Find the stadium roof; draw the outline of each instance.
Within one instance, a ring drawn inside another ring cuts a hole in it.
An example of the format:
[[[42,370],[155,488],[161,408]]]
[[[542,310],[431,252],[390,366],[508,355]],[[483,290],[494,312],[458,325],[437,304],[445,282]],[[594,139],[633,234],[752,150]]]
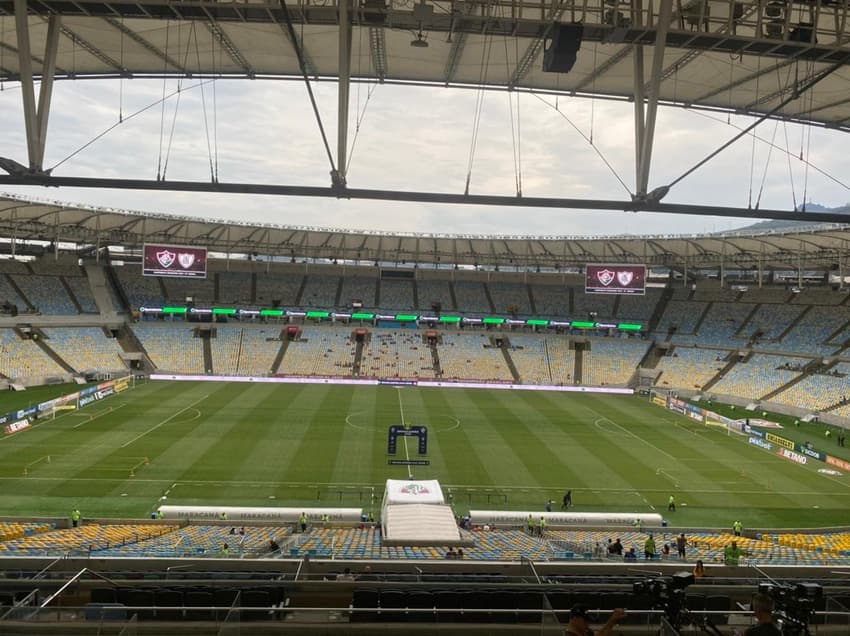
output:
[[[640,210],[661,200],[669,183],[651,190],[648,183],[657,106],[662,104],[713,109],[784,119],[850,131],[850,63],[848,3],[842,0],[664,0],[644,4],[623,0],[564,0],[546,3],[535,0],[405,0],[311,1],[294,3],[265,0],[222,1],[218,0],[0,0],[0,79],[22,81],[29,156],[29,175],[7,161],[0,165],[15,174],[0,179],[0,183],[45,183],[50,177],[41,173],[49,102],[36,107],[31,78],[41,78],[42,91],[51,92],[52,78],[190,76],[332,80],[339,82],[336,158],[326,140],[335,191],[346,189],[349,85],[357,80],[592,95],[634,103],[637,168],[633,195]],[[582,30],[561,36],[581,46],[575,66],[568,72],[544,72],[543,63],[547,46],[561,24],[580,24]],[[115,181],[112,187],[140,187]]]
[[[587,263],[645,263],[654,267],[726,268],[823,269],[839,264],[846,268],[850,251],[850,224],[824,224],[807,226],[796,230],[707,235],[575,237],[563,236],[502,236],[387,233],[205,221],[196,218],[152,214],[19,199],[0,196],[0,236],[21,241],[73,242],[82,245],[118,245],[135,249],[147,242],[203,246],[212,251],[281,257],[450,266],[456,265],[513,268],[561,268],[581,266]]]

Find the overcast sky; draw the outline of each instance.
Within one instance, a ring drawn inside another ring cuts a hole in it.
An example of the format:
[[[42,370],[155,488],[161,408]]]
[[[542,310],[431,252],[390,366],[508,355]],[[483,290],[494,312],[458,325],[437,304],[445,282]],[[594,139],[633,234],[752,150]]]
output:
[[[329,186],[329,164],[303,82],[222,80],[199,87],[197,80],[182,80],[180,96],[166,100],[165,113],[156,101],[177,89],[177,80],[94,80],[56,82],[44,166],[53,167],[123,117],[125,121],[54,170],[54,175],[154,179],[158,170],[169,179],[211,180],[209,145],[216,150],[219,181]],[[542,235],[589,235],[710,232],[742,227],[751,220],[634,213],[392,203],[358,200],[79,189],[7,188],[10,193],[78,203],[219,219],[334,228],[418,232]],[[470,194],[516,195],[515,143],[521,150],[522,193],[526,196],[626,199],[630,196],[573,124],[585,135],[631,190],[635,190],[632,104],[573,98],[542,98],[526,94],[511,99],[506,92],[486,92],[483,101],[470,177]],[[474,90],[384,86],[365,86],[352,86],[348,185],[354,187],[463,193],[467,177],[478,93]],[[846,183],[850,170],[847,134],[766,121],[755,130],[763,141],[747,136],[672,189],[664,202],[740,206],[760,200],[760,207],[790,210],[804,198],[832,208],[850,201],[848,189],[802,163],[801,153],[816,167]],[[649,189],[668,183],[751,122],[747,118],[662,108],[659,112]],[[1,155],[27,163],[20,89],[8,83],[0,94]],[[336,155],[336,84],[313,85],[332,151]],[[129,115],[155,104],[134,118]]]

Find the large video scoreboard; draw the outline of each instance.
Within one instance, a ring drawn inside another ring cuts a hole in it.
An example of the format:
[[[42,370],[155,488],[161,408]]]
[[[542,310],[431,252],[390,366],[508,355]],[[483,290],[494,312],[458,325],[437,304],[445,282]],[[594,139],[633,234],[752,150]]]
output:
[[[586,277],[585,286],[585,293],[604,294],[645,294],[646,285],[647,269],[645,265],[617,264],[587,264],[585,270]]]

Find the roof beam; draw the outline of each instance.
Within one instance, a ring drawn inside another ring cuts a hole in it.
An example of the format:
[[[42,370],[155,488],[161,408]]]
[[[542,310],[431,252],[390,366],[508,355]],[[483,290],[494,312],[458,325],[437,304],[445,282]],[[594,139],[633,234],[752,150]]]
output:
[[[124,25],[124,22],[112,17],[103,17],[103,20],[138,44],[171,67],[185,74],[187,73],[186,69],[177,61],[166,53],[162,51],[141,35]]]
[[[220,26],[216,20],[210,17],[205,24],[207,28],[223,49],[234,64],[243,69],[246,74],[249,78],[253,78],[255,73],[251,66],[238,48]]]
[[[649,200],[633,200],[635,201],[515,196],[499,195],[467,195],[451,193],[347,188],[342,192],[332,187],[279,185],[274,184],[117,179],[81,177],[58,177],[46,175],[0,175],[0,186],[17,185],[59,187],[108,188],[159,191],[207,192],[322,197],[451,204],[501,206],[556,209],[599,210],[716,216],[731,218],[773,219],[821,223],[848,224],[847,214],[821,212],[799,212],[795,211],[665,203]]]
[[[105,65],[110,67],[125,75],[130,75],[129,70],[120,63],[108,55],[86,39],[81,37],[75,32],[63,24],[61,27],[61,33],[71,40],[74,45],[78,46],[96,58]]]
[[[297,55],[300,52],[306,74],[315,77],[317,74],[316,67],[304,45],[303,40],[294,30],[290,32],[286,24],[280,21],[275,12],[267,9],[266,13],[272,21],[279,27]]]
[[[518,61],[508,82],[508,88],[511,89],[515,87],[529,71],[541,52],[545,43],[545,39],[549,34],[555,22],[558,21],[563,13],[567,8],[567,4],[566,0],[559,0],[557,4],[552,7],[540,25],[538,33],[527,46],[525,51]]]
[[[377,78],[382,84],[388,73],[388,60],[385,37],[385,29],[382,27],[369,27],[370,52],[372,64]]]
[[[449,38],[452,44],[450,51],[447,58],[443,73],[444,80],[447,86],[453,81],[456,70],[463,53],[468,35],[468,30],[459,28],[465,25],[465,18],[473,14],[478,7],[478,2],[465,2],[462,10],[459,15],[453,15],[449,34]]]

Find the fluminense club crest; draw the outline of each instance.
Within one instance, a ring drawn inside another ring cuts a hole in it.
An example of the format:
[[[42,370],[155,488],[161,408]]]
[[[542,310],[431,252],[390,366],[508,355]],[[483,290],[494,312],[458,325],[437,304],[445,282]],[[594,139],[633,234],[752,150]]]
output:
[[[175,253],[171,252],[167,250],[164,250],[156,253],[157,260],[161,266],[165,268],[169,268],[175,261]]]
[[[181,266],[185,269],[189,269],[193,264],[195,260],[195,256],[194,253],[178,253],[178,261]]]
[[[602,285],[607,286],[613,281],[615,277],[615,273],[607,269],[604,269],[597,272],[597,279]]]
[[[620,285],[626,288],[632,281],[634,275],[632,271],[618,271],[617,274],[617,279]]]

